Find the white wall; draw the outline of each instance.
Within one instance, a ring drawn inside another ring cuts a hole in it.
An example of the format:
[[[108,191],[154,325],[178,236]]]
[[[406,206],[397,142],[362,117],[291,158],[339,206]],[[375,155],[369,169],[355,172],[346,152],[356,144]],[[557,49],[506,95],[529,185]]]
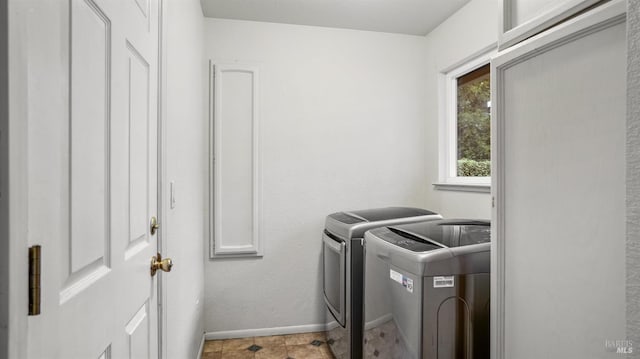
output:
[[[205,267],[205,329],[219,336],[247,335],[251,332],[231,333],[227,331],[311,325],[322,323],[324,313],[321,285],[321,233],[325,216],[334,211],[393,205],[429,206],[425,199],[428,188],[425,135],[428,110],[424,37],[302,26],[215,19],[207,19],[205,25],[205,58],[227,63],[240,62],[258,65],[260,69],[260,114],[263,167],[263,225],[265,256],[260,259],[243,259],[207,260]],[[311,326],[286,330],[310,330]]]
[[[204,27],[204,18],[198,0],[181,1],[165,0],[166,8],[166,102],[165,133],[166,139],[165,158],[167,183],[162,188],[165,198],[169,198],[169,182],[174,181],[176,185],[176,207],[170,210],[165,201],[166,222],[161,224],[166,245],[164,255],[174,260],[174,267],[171,273],[162,273],[166,284],[167,302],[166,349],[165,358],[196,358],[203,332],[203,241],[205,237],[205,217],[203,212],[206,201],[206,151],[207,145],[205,103],[206,65],[202,54]]]
[[[424,161],[427,166],[427,183],[431,184],[439,182],[438,168],[439,152],[438,144],[439,104],[439,91],[438,76],[446,69],[475,54],[497,41],[499,12],[499,0],[473,0],[427,35],[425,40],[428,56],[425,64],[427,76],[422,79],[426,85],[426,95],[421,101],[425,104],[428,111],[426,125],[426,157]],[[427,192],[427,203],[446,217],[491,218],[491,198],[489,193],[474,193],[436,190],[430,185]]]
[[[5,135],[8,129],[9,113],[8,109],[9,99],[9,71],[8,14],[8,2],[0,2],[0,238],[5,239],[0,241],[0,357],[7,357],[9,345],[9,287],[10,283],[9,272],[9,203],[7,199],[9,172],[8,174],[9,160],[8,150],[9,144]]]
[[[27,347],[27,302],[27,288],[24,284],[27,278],[27,235],[28,231],[27,214],[27,181],[28,177],[27,164],[28,75],[28,46],[24,46],[27,41],[27,27],[29,23],[29,2],[18,0],[7,0],[3,5],[7,18],[2,25],[8,36],[6,45],[8,49],[1,50],[2,56],[7,56],[5,64],[0,66],[0,71],[8,71],[8,83],[0,86],[7,86],[0,92],[8,90],[8,94],[1,94],[0,106],[5,112],[0,115],[0,154],[0,166],[4,172],[0,176],[0,190],[2,194],[0,201],[0,225],[2,229],[0,250],[2,254],[0,258],[3,262],[0,301],[3,313],[0,323],[0,358],[26,359]]]
[[[640,145],[640,0],[628,0],[627,34],[628,54],[627,121],[627,235],[626,257],[627,287],[626,293],[627,303],[627,339],[631,340],[636,347],[640,345],[640,302],[636,299],[640,297],[640,240],[640,205]],[[640,358],[640,350],[635,347],[633,355],[628,357]]]

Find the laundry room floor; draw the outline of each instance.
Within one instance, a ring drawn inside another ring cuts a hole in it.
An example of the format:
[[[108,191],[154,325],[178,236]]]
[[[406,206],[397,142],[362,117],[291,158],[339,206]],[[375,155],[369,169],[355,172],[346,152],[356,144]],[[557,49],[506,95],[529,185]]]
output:
[[[335,359],[328,346],[325,334],[320,332],[313,333],[305,333],[286,335],[255,337],[235,339],[217,340],[206,341],[203,350],[202,359],[277,359]]]

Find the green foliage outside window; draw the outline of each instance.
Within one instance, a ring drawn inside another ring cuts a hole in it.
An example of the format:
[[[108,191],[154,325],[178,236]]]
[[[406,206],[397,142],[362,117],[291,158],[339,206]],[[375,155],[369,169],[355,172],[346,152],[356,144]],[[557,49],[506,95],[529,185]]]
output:
[[[457,123],[457,150],[458,167],[457,172],[458,176],[490,176],[490,114],[487,104],[490,100],[490,88],[489,73],[472,81],[458,86],[457,110],[458,114]]]
[[[475,176],[490,177],[490,161],[477,161],[469,159],[462,159],[457,162],[458,167],[457,174],[459,176]]]

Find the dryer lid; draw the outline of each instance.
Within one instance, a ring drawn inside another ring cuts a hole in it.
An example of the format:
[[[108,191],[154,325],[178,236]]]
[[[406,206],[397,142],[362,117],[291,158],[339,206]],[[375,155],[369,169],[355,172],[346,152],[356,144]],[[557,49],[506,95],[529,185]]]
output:
[[[413,217],[436,214],[436,213],[425,209],[406,207],[388,207],[384,208],[369,209],[343,212],[350,216],[360,218],[368,222],[374,222],[393,219]]]
[[[325,229],[331,233],[344,239],[353,238],[359,238],[363,236],[365,231],[372,228],[389,225],[415,222],[432,219],[438,219],[442,217],[434,212],[425,209],[406,207],[388,207],[382,208],[338,212],[328,215],[325,222]]]

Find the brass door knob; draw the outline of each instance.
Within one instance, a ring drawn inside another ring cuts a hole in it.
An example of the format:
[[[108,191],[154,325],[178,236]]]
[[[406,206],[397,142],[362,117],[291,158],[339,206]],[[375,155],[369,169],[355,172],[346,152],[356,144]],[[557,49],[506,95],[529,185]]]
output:
[[[171,258],[162,258],[160,253],[157,253],[157,255],[151,258],[151,266],[150,270],[151,276],[155,275],[157,270],[161,270],[165,272],[170,272],[172,268],[173,264]]]

